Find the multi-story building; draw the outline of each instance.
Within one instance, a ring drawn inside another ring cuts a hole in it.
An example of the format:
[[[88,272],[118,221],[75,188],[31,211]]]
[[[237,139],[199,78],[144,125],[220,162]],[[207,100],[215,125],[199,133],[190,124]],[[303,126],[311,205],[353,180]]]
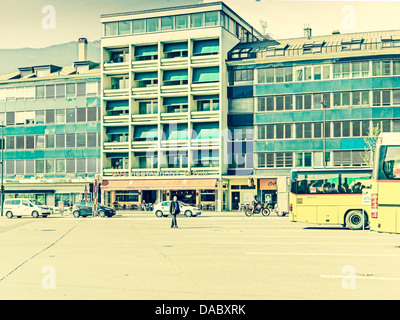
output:
[[[103,26],[101,74],[102,82],[102,188],[106,202],[132,203],[163,201],[177,195],[180,199],[199,205],[213,205],[217,210],[236,209],[243,203],[251,201],[256,194],[263,200],[268,194],[281,210],[286,209],[290,180],[290,171],[294,168],[353,167],[366,166],[364,139],[377,124],[382,131],[400,131],[400,31],[387,31],[341,34],[337,30],[326,36],[313,36],[309,27],[304,28],[304,37],[279,40],[266,39],[221,1],[215,3],[104,15],[100,18]]]
[[[231,150],[234,161],[228,171],[228,176],[242,176],[243,189],[230,183],[229,193],[231,209],[245,198],[257,193],[263,200],[266,194],[273,194],[273,198],[281,206],[287,203],[288,179],[291,168],[355,167],[366,166],[365,155],[366,144],[364,139],[374,127],[379,126],[383,132],[400,132],[400,30],[342,34],[336,31],[326,36],[312,36],[311,29],[306,27],[302,38],[264,41],[259,43],[240,43],[230,51],[227,63],[230,74],[230,80],[228,92],[229,106],[228,121],[231,129],[241,130],[244,134],[238,134],[233,144],[239,144],[243,147]],[[254,188],[248,191],[247,178],[253,179]]]
[[[27,197],[37,199],[49,205],[58,205],[61,200],[66,206],[80,200],[87,192],[89,200],[95,175],[100,173],[100,71],[99,64],[87,60],[87,40],[83,38],[79,40],[79,57],[73,65],[61,67],[54,65],[46,65],[23,67],[14,72],[0,76],[0,124],[4,125],[3,131],[5,147],[4,154],[4,175],[5,197]]]
[[[239,42],[261,41],[262,36],[224,3],[213,3],[104,15],[100,18],[104,28],[104,36],[101,41],[102,51],[101,71],[102,83],[102,167],[104,200],[109,203],[117,201],[121,204],[162,201],[177,195],[179,199],[198,205],[207,205],[218,210],[227,209],[228,199],[228,179],[224,178],[228,171],[229,160],[228,147],[228,121],[227,117],[228,103],[227,97],[228,79],[226,60],[228,52]]]

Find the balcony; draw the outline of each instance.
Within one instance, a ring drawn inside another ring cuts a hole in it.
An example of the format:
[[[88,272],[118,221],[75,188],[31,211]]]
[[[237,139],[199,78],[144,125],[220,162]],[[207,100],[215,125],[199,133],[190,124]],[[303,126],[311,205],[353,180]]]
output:
[[[110,49],[105,52],[105,54],[104,58],[108,60],[103,64],[103,70],[104,74],[106,74],[110,75],[116,73],[127,72],[129,69],[129,51],[128,47],[123,49]]]
[[[127,75],[122,75],[118,76],[113,76],[105,78],[104,98],[108,98],[113,99],[113,98],[118,99],[128,98],[129,96],[129,76]]]

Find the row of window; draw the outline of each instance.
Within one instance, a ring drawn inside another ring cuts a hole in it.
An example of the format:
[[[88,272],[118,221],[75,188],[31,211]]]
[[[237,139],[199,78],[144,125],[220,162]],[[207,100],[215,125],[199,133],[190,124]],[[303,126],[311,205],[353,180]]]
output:
[[[46,174],[81,173],[98,173],[100,170],[100,158],[69,158],[67,159],[49,159],[15,160],[5,160],[5,175],[23,175]]]
[[[368,136],[372,126],[373,127],[379,127],[382,132],[400,132],[400,119],[388,120],[372,120],[332,121],[326,121],[325,137],[330,138],[364,137]],[[277,124],[258,125],[258,139],[261,140],[289,139],[303,139],[322,138],[324,137],[323,130],[324,126],[323,122],[307,122],[303,123]]]
[[[231,82],[252,81],[256,79],[258,84],[273,83],[280,83],[298,81],[325,80],[367,77],[400,75],[400,60],[391,60],[373,61],[368,61],[346,62],[341,63],[304,66],[274,67],[240,70],[232,70]],[[257,70],[257,77],[254,76],[254,70]]]
[[[21,126],[43,124],[53,124],[76,123],[96,121],[100,121],[100,108],[96,107],[80,107],[76,108],[56,109],[29,111],[23,111],[0,113],[0,123],[4,123],[8,126]]]
[[[87,82],[81,82],[65,83],[30,86],[12,87],[0,87],[0,101],[14,101],[51,99],[60,98],[73,98],[81,96],[96,96],[100,94],[101,90],[100,81],[91,81]]]
[[[139,19],[131,21],[122,21],[105,23],[105,36],[110,36],[134,34],[149,33],[155,32],[176,30],[192,28],[197,28],[206,26],[216,26],[220,24],[218,11],[212,11],[210,12],[189,14],[181,15],[160,17],[144,19]]]
[[[115,22],[111,22],[105,23],[104,30],[104,36],[111,36],[148,33],[190,29],[206,27],[221,26],[233,34],[241,40],[247,42],[257,40],[254,36],[239,24],[227,15],[219,11],[212,11],[208,12],[205,12],[168,16],[143,19],[139,19]]]
[[[276,111],[295,110],[305,110],[326,108],[337,107],[348,107],[352,106],[357,107],[378,106],[383,106],[400,105],[400,90],[396,89],[394,90],[377,90],[349,91],[325,93],[277,95],[272,95],[257,97],[257,111],[260,112]]]
[[[323,152],[312,151],[314,152],[263,152],[257,153],[257,168],[281,168],[304,167],[323,167]],[[326,153],[326,163],[328,167],[337,166],[343,167],[348,166],[367,166],[364,160],[365,154],[365,150],[353,150],[349,151],[332,151]]]
[[[100,133],[96,132],[91,133],[64,133],[56,134],[34,135],[5,136],[5,150],[23,150],[46,149],[51,149],[55,148],[59,149],[70,148],[93,148],[100,147]]]

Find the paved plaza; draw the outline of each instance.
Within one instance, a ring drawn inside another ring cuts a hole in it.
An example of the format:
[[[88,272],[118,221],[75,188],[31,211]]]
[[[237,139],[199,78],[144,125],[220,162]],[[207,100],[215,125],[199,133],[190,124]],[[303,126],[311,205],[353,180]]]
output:
[[[202,300],[227,299],[400,299],[400,236],[367,231],[353,231],[337,227],[329,227],[290,222],[287,217],[269,216],[245,217],[243,213],[206,214],[194,218],[178,217],[178,229],[170,229],[171,218],[156,218],[151,213],[131,214],[119,213],[113,218],[75,218],[56,215],[46,218],[0,219],[0,299],[154,299],[171,300],[198,299]]]

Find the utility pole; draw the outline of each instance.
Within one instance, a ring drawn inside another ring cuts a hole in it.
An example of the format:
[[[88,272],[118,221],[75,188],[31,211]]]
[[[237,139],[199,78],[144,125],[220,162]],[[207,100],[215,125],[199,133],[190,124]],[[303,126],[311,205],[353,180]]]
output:
[[[2,123],[0,126],[1,128],[1,187],[0,185],[1,191],[1,216],[3,216],[4,210],[4,206],[3,208],[4,202],[4,144],[5,146],[4,139],[4,128],[5,126],[3,122]]]

